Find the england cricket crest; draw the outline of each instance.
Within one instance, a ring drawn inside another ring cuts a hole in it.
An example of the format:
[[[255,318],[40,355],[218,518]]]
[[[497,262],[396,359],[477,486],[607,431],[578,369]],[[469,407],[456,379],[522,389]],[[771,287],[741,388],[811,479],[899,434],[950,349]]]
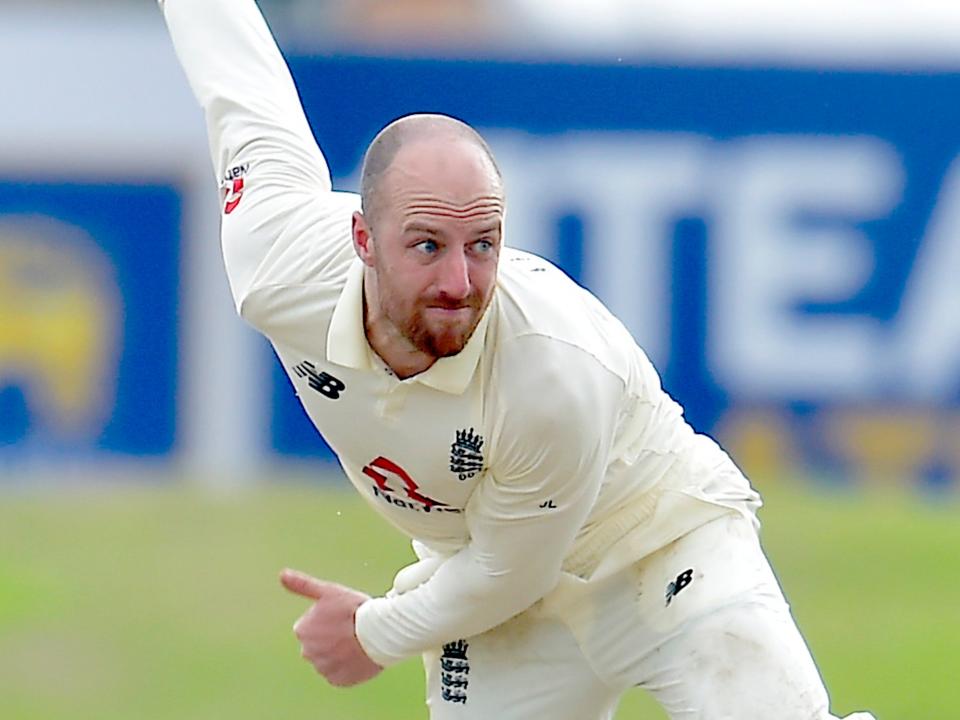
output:
[[[484,439],[471,428],[467,429],[457,430],[455,440],[451,446],[450,463],[449,468],[451,472],[455,473],[460,481],[464,481],[473,477],[483,469],[484,460],[482,450]]]
[[[466,704],[468,697],[467,692],[469,684],[470,663],[467,654],[470,644],[461,639],[443,645],[443,653],[440,660],[441,668],[442,698],[446,701],[452,703]]]

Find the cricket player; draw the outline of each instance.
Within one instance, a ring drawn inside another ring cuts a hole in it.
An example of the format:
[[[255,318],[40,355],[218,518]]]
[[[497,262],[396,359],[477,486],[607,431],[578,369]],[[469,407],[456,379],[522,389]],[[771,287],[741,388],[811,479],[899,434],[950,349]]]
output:
[[[222,184],[222,245],[231,288],[239,313],[270,340],[310,418],[337,454],[348,478],[371,507],[412,539],[419,562],[399,571],[387,595],[378,598],[288,569],[282,584],[313,602],[294,627],[305,657],[333,685],[359,684],[409,656],[422,655],[427,679],[427,702],[432,720],[598,720],[612,717],[622,692],[637,685],[650,691],[674,720],[828,720],[827,693],[757,539],[759,498],[733,462],[712,440],[693,431],[626,329],[601,303],[545,260],[507,247],[503,238],[504,184],[490,149],[473,128],[443,115],[412,115],[389,124],[365,154],[360,195],[332,191],[328,167],[310,131],[287,67],[254,0],[160,0],[179,57],[206,116],[213,162]]]

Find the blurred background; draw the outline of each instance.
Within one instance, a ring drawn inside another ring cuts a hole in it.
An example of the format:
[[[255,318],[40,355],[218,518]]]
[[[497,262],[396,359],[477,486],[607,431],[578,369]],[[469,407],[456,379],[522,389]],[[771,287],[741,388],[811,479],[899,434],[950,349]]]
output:
[[[281,44],[338,187],[356,189],[362,152],[380,127],[408,111],[441,111],[471,122],[490,142],[504,171],[508,193],[507,243],[548,256],[607,302],[643,345],[696,428],[718,438],[766,495],[765,542],[840,712],[872,707],[880,718],[960,717],[960,528],[960,102],[960,5],[936,1],[593,0],[264,0],[261,5]],[[368,513],[342,484],[335,461],[300,409],[271,350],[234,314],[219,253],[217,185],[208,159],[203,120],[177,63],[158,9],[148,0],[1,0],[0,5],[0,700],[5,718],[256,718],[308,713],[327,718],[425,718],[417,661],[406,662],[365,689],[334,692],[301,663],[289,627],[304,607],[278,590],[274,574],[287,564],[379,594],[410,555],[405,542]],[[641,695],[628,698],[617,718],[664,716]]]

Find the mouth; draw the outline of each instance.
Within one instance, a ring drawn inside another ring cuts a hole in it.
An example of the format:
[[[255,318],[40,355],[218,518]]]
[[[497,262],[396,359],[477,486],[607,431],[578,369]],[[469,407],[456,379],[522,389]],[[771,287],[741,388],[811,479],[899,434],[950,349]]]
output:
[[[432,315],[440,317],[451,318],[462,318],[469,317],[473,312],[472,306],[458,306],[454,307],[442,306],[427,306],[426,311]]]

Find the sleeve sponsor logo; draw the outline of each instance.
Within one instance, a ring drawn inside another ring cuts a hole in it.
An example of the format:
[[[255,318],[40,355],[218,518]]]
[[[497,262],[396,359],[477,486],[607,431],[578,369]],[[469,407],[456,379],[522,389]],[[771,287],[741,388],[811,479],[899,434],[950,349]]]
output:
[[[234,166],[227,170],[221,182],[221,192],[224,205],[224,214],[229,215],[237,208],[242,198],[245,186],[245,177],[250,167],[250,163],[246,163]]]

